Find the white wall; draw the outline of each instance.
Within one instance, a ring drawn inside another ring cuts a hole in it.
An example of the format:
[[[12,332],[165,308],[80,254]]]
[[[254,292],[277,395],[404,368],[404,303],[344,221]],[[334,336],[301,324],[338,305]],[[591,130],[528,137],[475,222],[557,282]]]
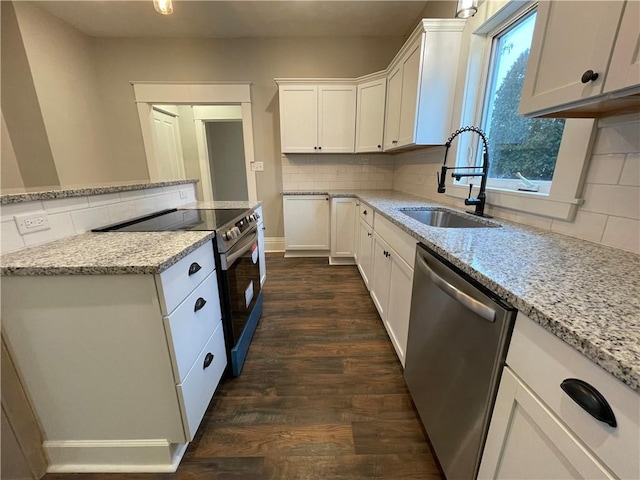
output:
[[[640,114],[617,117],[599,120],[598,131],[583,192],[584,204],[580,206],[574,222],[568,222],[506,209],[488,206],[487,212],[494,216],[606,245],[640,254]],[[463,200],[436,193],[436,175],[443,161],[444,149],[440,147],[422,151],[395,156],[393,189],[463,208]]]

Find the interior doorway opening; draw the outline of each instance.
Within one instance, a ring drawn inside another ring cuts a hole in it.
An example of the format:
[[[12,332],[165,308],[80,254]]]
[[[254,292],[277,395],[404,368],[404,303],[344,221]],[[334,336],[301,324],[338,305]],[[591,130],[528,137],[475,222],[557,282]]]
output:
[[[246,170],[242,123],[238,120],[230,120],[226,121],[215,121],[205,122],[205,128],[213,197],[214,201],[245,201],[249,200],[246,176]]]

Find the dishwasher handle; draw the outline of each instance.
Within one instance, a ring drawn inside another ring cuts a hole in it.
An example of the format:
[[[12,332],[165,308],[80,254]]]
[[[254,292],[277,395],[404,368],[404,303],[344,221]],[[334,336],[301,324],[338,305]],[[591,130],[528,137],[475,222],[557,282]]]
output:
[[[435,285],[448,295],[465,307],[480,316],[484,319],[490,322],[495,322],[496,311],[490,307],[467,294],[448,282],[433,271],[422,256],[418,253],[417,258],[419,260],[418,265],[422,271],[426,274]]]

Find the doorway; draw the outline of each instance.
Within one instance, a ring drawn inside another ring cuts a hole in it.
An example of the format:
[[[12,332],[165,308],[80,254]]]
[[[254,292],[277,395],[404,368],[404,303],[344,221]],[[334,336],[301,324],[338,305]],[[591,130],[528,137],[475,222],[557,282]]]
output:
[[[244,145],[242,124],[240,120],[230,121],[217,121],[205,122],[205,128],[213,197],[214,201],[248,201],[248,191],[247,187]]]

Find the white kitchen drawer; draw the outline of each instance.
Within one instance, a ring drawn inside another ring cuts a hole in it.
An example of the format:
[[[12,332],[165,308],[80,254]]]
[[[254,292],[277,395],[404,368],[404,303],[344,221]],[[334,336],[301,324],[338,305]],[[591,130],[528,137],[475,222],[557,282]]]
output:
[[[530,319],[526,315],[518,313],[506,362],[511,368],[605,465],[622,478],[640,479],[640,395],[592,362],[586,357]],[[571,399],[560,387],[561,382],[568,378],[575,378],[585,381],[597,389],[606,399],[614,412],[617,422],[617,427],[613,428],[591,416]]]
[[[374,229],[389,245],[393,249],[397,252],[406,263],[413,269],[415,262],[415,256],[417,240],[397,226],[385,218],[380,215],[376,215]]]
[[[222,324],[220,323],[207,342],[184,381],[176,386],[183,418],[183,422],[186,436],[189,441],[193,440],[198,427],[224,372],[227,362]],[[213,360],[207,367],[203,366],[208,355],[213,355]]]
[[[163,315],[169,315],[215,268],[214,255],[212,242],[208,242],[203,245],[170,267],[159,275],[160,279],[158,291],[161,301],[161,306]]]
[[[374,209],[370,206],[362,201],[360,201],[359,212],[360,218],[364,220],[369,226],[374,227]]]
[[[180,383],[186,376],[210,335],[221,321],[221,313],[216,272],[214,271],[174,310],[170,316],[165,317],[165,328],[171,352],[173,366],[176,383]],[[196,305],[203,300],[207,303],[196,311]]]

